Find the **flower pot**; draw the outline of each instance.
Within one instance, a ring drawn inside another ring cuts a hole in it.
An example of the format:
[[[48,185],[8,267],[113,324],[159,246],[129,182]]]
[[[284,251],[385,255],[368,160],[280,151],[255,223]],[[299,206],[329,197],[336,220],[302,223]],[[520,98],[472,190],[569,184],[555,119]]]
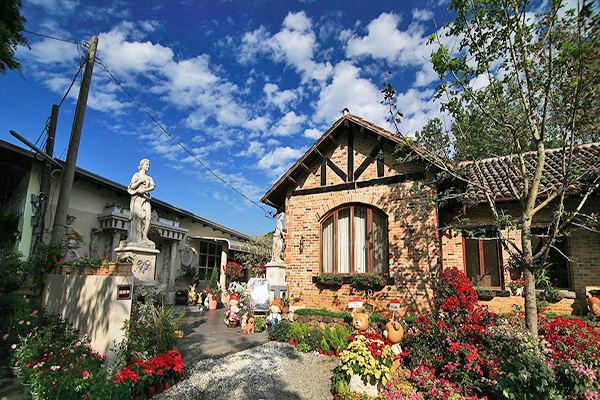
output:
[[[175,304],[178,305],[186,305],[188,299],[186,294],[176,294],[175,297]]]
[[[321,354],[323,354],[323,349],[319,349],[319,354],[323,355]]]
[[[336,358],[337,357],[339,357],[339,353],[340,353],[339,349],[335,351]]]
[[[165,382],[165,385],[164,389],[167,390],[172,386],[172,382],[171,379],[167,379]]]
[[[155,394],[155,390],[156,390],[155,386],[146,386],[145,389],[146,396],[149,398],[152,398]]]
[[[20,382],[23,393],[28,394],[32,393],[31,392],[31,384],[22,382]]]
[[[336,353],[332,350],[329,351],[329,356],[332,356]]]
[[[292,345],[294,344],[294,339],[292,338],[289,339],[289,344]]]
[[[175,382],[177,382],[181,380],[182,379],[182,375],[181,373],[177,373],[175,376]]]
[[[294,341],[294,345],[296,349],[298,346],[298,342],[296,341]]]
[[[163,383],[157,384],[155,387],[155,394],[159,394],[163,392],[165,387],[164,381]]]
[[[209,294],[209,310],[216,310],[217,308],[217,295],[215,294]]]
[[[597,293],[597,291],[590,291],[590,297],[587,302],[588,304],[589,311],[596,317],[600,317],[600,293]]]

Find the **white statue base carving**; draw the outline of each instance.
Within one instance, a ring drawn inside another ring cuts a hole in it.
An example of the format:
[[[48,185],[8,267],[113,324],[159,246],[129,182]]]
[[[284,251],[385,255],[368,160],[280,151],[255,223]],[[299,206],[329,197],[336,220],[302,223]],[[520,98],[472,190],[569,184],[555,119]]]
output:
[[[383,389],[383,385],[379,382],[375,382],[373,381],[365,383],[362,379],[362,375],[353,374],[350,381],[348,390],[366,394],[369,396],[374,397],[378,396],[379,392]]]
[[[134,278],[138,281],[153,283],[151,282],[157,283],[155,280],[156,258],[160,251],[153,248],[141,247],[134,246],[137,243],[124,243],[122,242],[120,247],[115,249],[118,259],[129,257],[133,258],[132,265],[132,271]]]
[[[286,265],[282,262],[270,262],[266,264],[266,278],[270,280],[271,285],[286,285],[286,278],[285,274],[286,270]]]

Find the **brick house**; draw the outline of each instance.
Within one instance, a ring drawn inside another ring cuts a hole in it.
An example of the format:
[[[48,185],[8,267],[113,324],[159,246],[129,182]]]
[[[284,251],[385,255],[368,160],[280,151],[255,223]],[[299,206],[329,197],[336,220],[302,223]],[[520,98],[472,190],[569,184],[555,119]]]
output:
[[[418,156],[407,156],[406,145],[401,138],[344,110],[344,114],[273,186],[260,200],[286,214],[286,246],[284,260],[287,267],[287,281],[291,296],[300,296],[305,307],[344,310],[351,298],[358,297],[374,305],[377,310],[387,309],[391,299],[399,299],[403,304],[402,312],[412,314],[429,309],[435,278],[442,268],[456,266],[472,278],[483,273],[481,283],[499,295],[488,303],[493,310],[502,311],[510,308],[510,304],[522,304],[522,297],[510,296],[506,286],[510,279],[506,267],[508,259],[495,241],[470,239],[453,233],[457,217],[461,217],[461,228],[489,227],[492,220],[485,204],[481,205],[474,192],[470,206],[461,203],[450,204],[441,209],[430,199],[437,189],[433,183],[437,169]],[[552,307],[563,313],[577,312],[575,297],[584,298],[585,286],[600,285],[600,234],[576,229],[563,241],[565,253],[571,261],[552,267],[553,277],[567,292],[569,298]],[[386,273],[390,278],[384,288],[373,292],[351,288],[351,274],[356,273]],[[485,177],[492,179],[489,183],[506,190],[507,179],[497,161],[489,160]],[[343,275],[345,281],[341,286],[331,287],[318,283],[316,277],[323,272]],[[589,145],[587,164],[597,165],[600,160],[600,144]],[[552,210],[550,206],[538,215],[534,225],[538,228],[547,226]],[[516,209],[517,203],[500,190],[499,201],[505,210]],[[600,209],[597,195],[588,200],[587,211]],[[510,233],[518,238],[518,230]]]

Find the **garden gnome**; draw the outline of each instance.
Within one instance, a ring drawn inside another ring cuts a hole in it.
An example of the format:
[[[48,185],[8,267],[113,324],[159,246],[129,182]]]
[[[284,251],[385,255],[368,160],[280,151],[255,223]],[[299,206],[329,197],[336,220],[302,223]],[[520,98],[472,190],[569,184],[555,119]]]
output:
[[[237,327],[239,325],[239,321],[238,314],[240,310],[238,306],[239,302],[238,296],[234,293],[229,296],[229,300],[228,323],[228,327],[233,328]]]
[[[399,355],[402,351],[399,343],[400,343],[404,335],[404,331],[402,326],[400,322],[392,319],[386,324],[384,332],[384,336],[390,341],[392,350],[394,354],[394,360],[391,369],[392,373],[398,369],[400,365]]]
[[[366,332],[369,328],[369,317],[368,313],[364,312],[356,312],[354,309],[351,314],[353,318],[352,322],[352,326],[360,332]]]
[[[271,313],[268,315],[267,320],[267,327],[270,328],[274,326],[278,323],[281,322],[281,310],[282,308],[280,299],[275,299],[271,304],[270,309]]]

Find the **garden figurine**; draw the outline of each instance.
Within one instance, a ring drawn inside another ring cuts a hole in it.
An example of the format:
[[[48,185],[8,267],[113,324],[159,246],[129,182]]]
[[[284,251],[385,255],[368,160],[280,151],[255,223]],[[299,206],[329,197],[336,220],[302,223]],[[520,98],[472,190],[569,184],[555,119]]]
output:
[[[188,298],[188,303],[189,305],[193,305],[196,304],[198,297],[198,295],[195,289],[196,289],[196,284],[192,284],[194,285],[189,285]]]
[[[133,243],[137,246],[154,248],[154,242],[148,239],[148,234],[150,227],[152,212],[150,202],[151,197],[149,193],[155,188],[155,184],[153,180],[147,173],[151,164],[148,159],[142,159],[139,164],[138,172],[133,175],[131,182],[127,190],[131,196],[130,205],[131,216],[130,217],[130,225],[126,243]]]
[[[269,329],[274,326],[278,323],[281,322],[281,310],[282,308],[280,299],[276,299],[271,303],[270,308],[271,313],[267,316],[266,324]]]
[[[352,326],[356,329],[361,332],[366,332],[369,328],[369,314],[365,312],[356,312],[354,309],[351,314],[353,319],[352,322]]]
[[[253,334],[255,333],[255,329],[254,318],[249,318],[249,319],[243,331],[244,334]]]
[[[399,356],[402,351],[400,344],[403,338],[404,334],[404,330],[400,322],[393,319],[386,323],[384,333],[384,337],[390,341],[392,350],[394,354],[394,360],[391,369],[392,373],[396,371],[400,366],[400,356]]]
[[[209,309],[209,304],[210,296],[207,294],[203,294],[204,296],[204,302],[203,300],[204,309],[207,310]]]
[[[244,313],[242,316],[241,321],[241,329],[243,333],[247,324],[248,317],[248,313]]]
[[[240,321],[238,315],[240,308],[238,307],[239,303],[239,299],[236,293],[232,293],[229,297],[229,309],[227,313],[227,323],[228,327],[234,328],[238,326]]]

